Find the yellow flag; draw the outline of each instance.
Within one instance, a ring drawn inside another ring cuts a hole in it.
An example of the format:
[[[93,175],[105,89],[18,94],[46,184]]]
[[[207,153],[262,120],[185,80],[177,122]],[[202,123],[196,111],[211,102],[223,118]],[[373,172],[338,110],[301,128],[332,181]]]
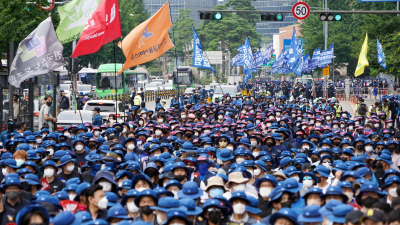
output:
[[[160,10],[147,20],[135,27],[118,45],[122,50],[126,58],[126,62],[125,63],[119,72],[120,73],[124,70],[137,65],[142,64],[160,57],[163,53],[174,47],[174,46],[169,37],[168,31],[172,24],[170,16],[169,2],[167,1]]]
[[[368,36],[367,33],[363,44],[361,50],[359,57],[359,58],[355,73],[355,77],[356,77],[364,73],[364,70],[365,66],[369,66],[369,63],[367,59],[368,41]]]

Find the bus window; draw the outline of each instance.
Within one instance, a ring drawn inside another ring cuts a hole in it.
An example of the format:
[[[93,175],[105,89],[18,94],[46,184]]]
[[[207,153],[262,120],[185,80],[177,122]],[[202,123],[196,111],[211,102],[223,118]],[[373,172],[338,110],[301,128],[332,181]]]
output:
[[[97,76],[97,83],[96,88],[102,89],[106,89],[123,88],[122,74],[117,74],[116,78],[114,72],[104,72],[102,73],[98,73]]]

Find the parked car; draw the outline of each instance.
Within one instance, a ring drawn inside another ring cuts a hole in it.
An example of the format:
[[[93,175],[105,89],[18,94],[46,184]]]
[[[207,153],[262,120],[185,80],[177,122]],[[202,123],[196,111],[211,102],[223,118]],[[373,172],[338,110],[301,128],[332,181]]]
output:
[[[73,124],[80,124],[85,123],[87,122],[92,123],[93,117],[93,112],[89,111],[79,110],[81,111],[75,110],[65,110],[61,112],[60,112],[57,117],[57,129],[60,133],[65,127],[69,127]]]
[[[164,85],[164,90],[172,90],[173,89],[172,84],[173,83],[167,83],[165,84]]]
[[[91,100],[87,101],[83,108],[84,111],[93,111],[95,107],[99,107],[100,109],[100,114],[102,118],[102,122],[105,123],[108,119],[110,114],[116,114],[117,120],[120,119],[127,117],[124,110],[124,106],[122,101],[108,100]],[[117,103],[117,108],[116,106]]]
[[[162,90],[162,84],[160,83],[156,83],[152,82],[152,83],[147,84],[146,89],[146,91],[158,91]]]
[[[237,86],[231,85],[218,85],[215,89],[213,97],[213,102],[215,99],[216,98],[220,98],[224,96],[224,95],[228,93],[232,96],[236,95],[236,94],[238,91]]]

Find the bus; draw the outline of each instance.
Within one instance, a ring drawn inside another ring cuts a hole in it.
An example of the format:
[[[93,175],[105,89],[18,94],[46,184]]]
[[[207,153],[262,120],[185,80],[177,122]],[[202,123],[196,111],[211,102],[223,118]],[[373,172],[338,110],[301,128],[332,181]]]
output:
[[[173,81],[172,85],[173,89],[177,89],[179,84],[179,88],[183,88],[183,89],[187,88],[194,87],[194,78],[192,68],[188,66],[180,66],[182,67],[175,68],[173,72]]]
[[[89,68],[83,68],[79,71],[78,76],[79,74],[78,78],[80,82],[81,80],[82,84],[85,84],[95,86],[96,86],[95,81],[95,74],[96,74],[98,70],[93,69]]]
[[[149,83],[150,83],[150,75],[148,71],[147,70],[145,65],[139,65],[132,71],[137,73],[137,82],[138,84],[137,89],[139,92],[140,88],[143,88],[145,90],[146,85]]]
[[[112,96],[116,94],[120,95],[125,94],[129,94],[132,89],[136,88],[137,84],[137,73],[133,71],[128,69],[124,71],[120,74],[117,72],[122,68],[123,64],[117,63],[111,63],[109,64],[104,64],[100,65],[96,74],[95,75],[95,90],[97,97],[104,98],[102,97]]]

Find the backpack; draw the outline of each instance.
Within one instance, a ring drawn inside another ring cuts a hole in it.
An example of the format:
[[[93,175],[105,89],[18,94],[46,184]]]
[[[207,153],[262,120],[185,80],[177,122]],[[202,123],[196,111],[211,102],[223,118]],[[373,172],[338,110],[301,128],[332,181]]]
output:
[[[360,115],[365,115],[367,111],[367,107],[365,103],[362,103],[359,105],[358,112]]]

